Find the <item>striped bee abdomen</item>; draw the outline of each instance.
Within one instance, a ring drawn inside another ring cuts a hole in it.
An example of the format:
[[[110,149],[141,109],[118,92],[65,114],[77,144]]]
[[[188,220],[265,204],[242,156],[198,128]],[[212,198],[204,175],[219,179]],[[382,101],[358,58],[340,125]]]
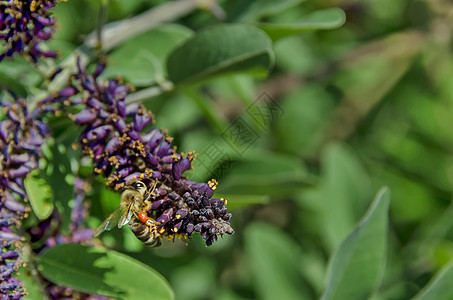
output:
[[[142,222],[134,215],[128,224],[130,228],[137,238],[146,245],[154,247],[159,246],[161,242],[158,236],[160,235],[156,232],[156,227],[151,219],[149,220],[148,225]]]

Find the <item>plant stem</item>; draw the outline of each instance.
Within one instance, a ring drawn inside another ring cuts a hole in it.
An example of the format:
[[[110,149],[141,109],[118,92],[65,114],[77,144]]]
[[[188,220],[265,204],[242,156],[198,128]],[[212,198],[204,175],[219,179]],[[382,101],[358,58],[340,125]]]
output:
[[[117,45],[121,43],[162,23],[175,20],[188,14],[199,7],[200,0],[178,0],[164,3],[132,18],[127,19],[123,21],[110,23],[105,25],[103,31],[104,40],[103,49],[104,51],[108,51]],[[96,47],[96,33],[94,32],[87,36],[85,43],[86,46],[92,47]]]

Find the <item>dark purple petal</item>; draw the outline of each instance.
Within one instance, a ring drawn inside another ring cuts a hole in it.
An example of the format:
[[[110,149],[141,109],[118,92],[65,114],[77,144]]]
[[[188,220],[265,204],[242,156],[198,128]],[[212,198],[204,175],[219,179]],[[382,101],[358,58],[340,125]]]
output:
[[[17,212],[25,212],[25,208],[24,204],[17,202],[18,201],[11,197],[4,197],[6,198],[3,204],[4,204],[5,207],[12,211]]]
[[[0,240],[5,240],[7,241],[12,240],[21,240],[21,237],[13,233],[9,232],[0,231]]]
[[[100,76],[103,72],[105,68],[105,64],[98,64],[98,65],[95,72],[93,73],[93,77],[96,78]]]
[[[115,125],[117,129],[120,133],[122,133],[126,132],[127,128],[127,126],[125,122],[121,117],[116,123],[115,121]]]
[[[160,217],[156,219],[156,222],[160,224],[164,224],[168,222],[172,217],[174,210],[173,208],[168,208],[170,209],[165,210]]]
[[[172,164],[172,173],[173,177],[177,180],[180,180],[181,178],[182,173],[183,173],[191,168],[191,163],[190,159],[186,158],[183,158]]]
[[[132,104],[131,104],[126,107],[126,113],[125,111],[126,116],[132,116],[137,113],[140,107],[140,104],[136,103]],[[120,101],[118,102],[123,102],[121,101]]]
[[[92,108],[96,108],[94,109],[99,110],[103,109],[103,104],[98,100],[92,97],[90,97],[87,101],[87,105]]]
[[[9,134],[9,126],[11,125],[11,121],[7,120],[5,120],[0,122],[0,138],[1,136],[2,140],[7,141]]]
[[[59,92],[59,96],[65,97],[69,97],[74,95],[78,93],[78,91],[74,88],[75,87],[69,86],[64,88]]]
[[[179,209],[176,213],[175,217],[176,219],[185,218],[188,214],[188,209],[186,208],[182,208],[184,209]]]
[[[134,119],[134,128],[137,132],[141,132],[144,127],[148,125],[152,122],[152,119],[150,115],[148,114],[135,114]]]
[[[74,120],[78,125],[90,123],[95,119],[96,119],[96,113],[95,113],[90,109],[87,108],[78,113],[74,116]]]
[[[10,178],[24,177],[26,175],[30,172],[30,169],[23,165],[22,164],[19,168],[15,169],[13,169],[9,170],[8,174]]]
[[[119,145],[119,138],[117,136],[113,136],[108,142],[104,150],[106,153],[108,155],[113,153],[118,145]]]
[[[160,145],[156,153],[157,156],[161,157],[161,158],[170,154],[171,153],[170,149],[171,147],[171,143],[169,141],[165,140],[160,144]]]
[[[107,134],[111,132],[112,128],[112,126],[110,125],[105,125],[101,126],[89,131],[86,136],[88,140],[99,139],[103,139]]]
[[[121,118],[125,118],[126,116],[126,105],[125,101],[118,101],[116,105],[116,106],[118,113]]]

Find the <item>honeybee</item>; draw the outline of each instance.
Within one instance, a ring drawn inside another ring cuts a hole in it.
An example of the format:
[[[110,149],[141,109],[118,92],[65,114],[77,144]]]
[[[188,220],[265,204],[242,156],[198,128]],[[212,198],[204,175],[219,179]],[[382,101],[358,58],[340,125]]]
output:
[[[149,198],[157,185],[157,180],[154,184],[152,190],[148,192],[146,185],[142,182],[137,180],[133,180],[128,182],[121,196],[121,200],[120,205],[97,229],[94,236],[100,235],[103,231],[110,230],[117,225],[120,229],[123,225],[128,225],[137,238],[146,245],[152,246],[156,246],[160,245],[159,235],[157,232],[157,224],[154,219],[148,217],[146,213],[141,209],[144,207],[144,201]]]

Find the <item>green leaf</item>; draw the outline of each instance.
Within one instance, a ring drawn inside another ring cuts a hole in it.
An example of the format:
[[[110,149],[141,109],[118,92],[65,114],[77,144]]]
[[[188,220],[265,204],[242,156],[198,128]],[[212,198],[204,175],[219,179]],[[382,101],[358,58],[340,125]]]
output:
[[[339,246],[330,261],[328,271],[326,288],[321,300],[334,299],[347,299],[351,300],[368,299],[374,292],[380,283],[384,270],[387,246],[388,216],[388,210],[390,199],[390,193],[387,187],[383,187],[378,193],[369,210],[357,226]]]
[[[24,181],[25,188],[31,204],[33,211],[38,218],[42,220],[48,218],[54,209],[52,189],[44,179],[39,177],[35,174],[29,174]]]
[[[219,185],[218,192],[227,195],[257,195],[268,196],[275,195],[277,196],[290,195],[304,187],[312,184],[312,180],[306,170],[304,165],[293,157],[281,155],[274,155],[259,154],[242,159],[241,161],[233,162],[226,178],[222,180],[221,185]]]
[[[322,158],[322,182],[319,202],[322,206],[323,222],[322,227],[325,232],[325,238],[327,243],[331,250],[337,247],[350,231],[366,209],[368,204],[369,199],[373,196],[370,192],[370,182],[369,177],[357,156],[349,147],[341,144],[332,144],[328,146]]]
[[[34,270],[32,271],[32,268],[20,267],[16,272],[14,277],[16,277],[19,281],[23,282],[25,290],[27,294],[21,299],[26,300],[45,300],[49,298],[43,296],[38,281],[37,283],[37,278],[32,275],[31,272],[35,271],[36,275],[38,273]]]
[[[300,248],[291,237],[282,231],[274,227],[264,223],[253,223],[246,229],[245,236],[245,245],[247,257],[251,267],[256,292],[258,293],[259,299],[310,299],[309,295],[303,282],[302,275],[299,269],[300,260],[302,252]]]
[[[134,37],[114,50],[109,57],[109,63],[103,75],[105,77],[117,76],[119,74],[136,86],[142,86],[151,84],[156,80],[162,80],[167,74],[165,63],[168,55],[174,48],[192,35],[192,31],[185,27],[173,24],[159,26],[142,34]]]
[[[294,23],[261,23],[256,25],[266,32],[270,36],[273,41],[275,41],[288,36],[311,30],[327,30],[339,28],[346,22],[346,16],[343,10],[339,8],[330,8],[328,9],[318,10],[306,16],[298,22]]]
[[[240,10],[240,15],[234,19],[241,22],[248,22],[255,21],[263,17],[274,15],[279,13],[285,10],[295,6],[305,1],[306,0],[282,0],[278,1],[272,0],[256,0],[252,1],[242,1],[236,9],[237,11]]]
[[[286,95],[281,100],[280,104],[285,112],[284,116],[276,120],[277,143],[278,147],[286,152],[294,153],[295,155],[304,154],[313,148],[319,138],[319,133],[324,126],[326,121],[331,113],[334,106],[334,99],[321,84],[313,84],[307,83],[301,88]]]
[[[233,25],[219,25],[211,27],[200,32],[172,52],[168,58],[167,64],[167,68],[170,80],[176,84],[191,83],[205,79],[211,76],[227,73],[246,73],[255,75],[260,77],[264,77],[273,65],[274,57],[271,40],[265,33],[255,27],[241,24]]]
[[[451,284],[453,281],[453,262],[451,262],[435,275],[433,279],[414,297],[414,300],[443,300],[443,299],[447,300],[453,298],[453,289],[451,288]]]
[[[89,247],[76,244],[65,244],[46,249],[39,259],[39,264],[38,269],[47,279],[59,285],[70,287],[83,292],[98,294],[121,299],[173,299],[174,295],[173,291],[164,277],[155,270],[128,256],[115,251],[105,249],[96,247]]]
[[[267,204],[271,202],[271,198],[267,195],[249,195],[245,194],[239,195],[235,195],[231,197],[227,194],[222,195],[217,193],[214,195],[218,198],[223,198],[227,199],[228,209],[232,210],[246,207],[256,205],[263,205]]]

